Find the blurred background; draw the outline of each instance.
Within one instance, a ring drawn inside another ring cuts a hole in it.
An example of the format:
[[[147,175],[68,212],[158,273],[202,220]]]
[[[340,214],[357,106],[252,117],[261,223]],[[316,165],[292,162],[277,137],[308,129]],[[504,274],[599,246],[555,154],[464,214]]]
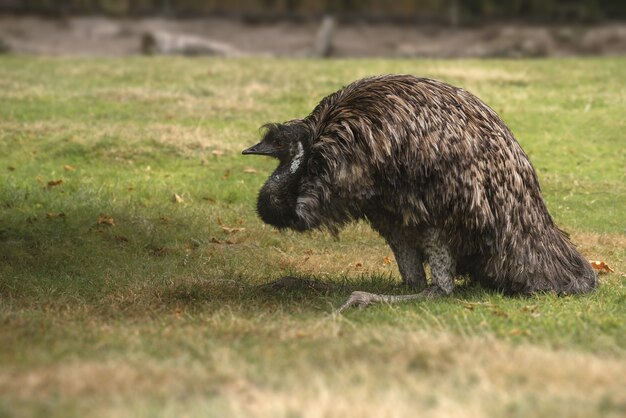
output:
[[[6,52],[54,55],[103,55],[172,54],[234,56],[247,55],[333,57],[385,56],[390,57],[523,57],[626,54],[626,1],[622,0],[357,0],[113,0],[0,0],[0,50]]]

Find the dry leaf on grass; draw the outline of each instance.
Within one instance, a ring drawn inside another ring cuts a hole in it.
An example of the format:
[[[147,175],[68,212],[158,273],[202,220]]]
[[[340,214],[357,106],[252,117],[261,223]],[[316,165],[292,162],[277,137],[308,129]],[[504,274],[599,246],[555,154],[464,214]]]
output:
[[[102,214],[101,213],[98,217],[97,222],[98,225],[102,225],[115,226],[115,219],[110,216]]]
[[[228,179],[230,176],[230,169],[226,169],[228,170],[225,170],[223,175],[222,178],[224,180],[228,180]]]
[[[64,180],[62,179],[58,179],[56,180],[52,180],[47,182],[47,186],[48,188],[52,188],[60,185],[63,184]]]
[[[590,261],[592,267],[600,273],[611,273],[615,271],[603,261]]]
[[[181,319],[183,312],[184,311],[180,308],[178,307],[176,308],[175,308],[173,313],[175,318],[177,319]]]
[[[64,165],[64,167],[63,167],[65,171],[75,171],[76,169],[76,167],[71,165]]]
[[[258,172],[255,168],[251,167],[247,167],[243,169],[244,173],[253,174]]]
[[[383,265],[389,265],[391,262],[390,258],[391,257],[387,256],[383,258]]]
[[[171,200],[172,200],[173,203],[183,203],[184,201],[184,200],[181,196],[176,193],[174,193]]]
[[[514,328],[510,330],[508,334],[512,336],[523,335],[529,335],[531,334],[529,330],[522,329],[516,328]]]
[[[509,316],[507,312],[503,311],[500,307],[496,305],[492,305],[490,308],[491,313],[495,315],[503,318],[508,319]]]
[[[49,219],[59,218],[63,219],[66,217],[65,213],[61,212],[57,213],[52,212],[48,212],[46,215],[46,218]]]
[[[217,149],[212,151],[212,155],[218,157],[223,155],[225,153],[221,150],[217,150]]]

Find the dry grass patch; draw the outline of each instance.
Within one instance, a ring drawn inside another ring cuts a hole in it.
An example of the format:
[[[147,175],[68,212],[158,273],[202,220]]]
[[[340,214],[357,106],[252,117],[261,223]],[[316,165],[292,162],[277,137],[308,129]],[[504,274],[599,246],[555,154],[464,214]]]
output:
[[[181,406],[192,411],[203,405],[221,405],[230,416],[300,416],[304,417],[351,416],[446,416],[548,416],[557,411],[568,416],[620,416],[626,409],[626,364],[622,358],[600,357],[580,352],[506,343],[493,338],[464,337],[445,333],[405,332],[392,328],[377,328],[371,331],[353,332],[348,322],[311,324],[322,336],[341,332],[326,342],[327,349],[311,357],[277,347],[277,352],[265,349],[253,351],[254,359],[235,348],[222,348],[201,354],[201,359],[194,359],[185,355],[158,361],[140,353],[124,359],[111,359],[100,362],[73,360],[28,370],[11,369],[0,371],[0,395],[19,401],[42,402],[54,396],[64,399],[89,399],[97,406],[94,412],[105,413],[109,401],[116,400],[123,411],[139,407],[140,416],[150,410],[150,404],[141,406],[148,396],[157,398],[167,409]],[[303,337],[294,333],[285,337],[288,345]],[[175,332],[170,338],[185,344],[183,334]],[[259,380],[259,366],[265,377]]]
[[[606,233],[602,234],[589,232],[577,232],[572,235],[572,241],[577,244],[579,249],[590,260],[594,260],[603,261],[609,264],[615,271],[616,275],[623,276],[626,272],[626,235],[613,233],[614,234]]]
[[[4,122],[0,134],[0,140],[7,144],[18,141],[36,153],[39,140],[43,137],[56,137],[54,149],[58,153],[63,153],[76,144],[87,150],[97,149],[95,156],[118,158],[129,158],[140,156],[144,153],[154,151],[154,147],[161,146],[182,156],[192,158],[198,158],[203,155],[214,158],[224,155],[238,154],[251,141],[236,129],[227,128],[216,130],[205,126],[201,121],[195,126],[184,126],[175,124],[153,123],[142,126],[134,123],[92,123],[66,122],[52,120],[27,123],[21,122]],[[100,147],[105,142],[107,147]],[[215,149],[219,152],[211,154]],[[71,152],[77,152],[73,148]]]

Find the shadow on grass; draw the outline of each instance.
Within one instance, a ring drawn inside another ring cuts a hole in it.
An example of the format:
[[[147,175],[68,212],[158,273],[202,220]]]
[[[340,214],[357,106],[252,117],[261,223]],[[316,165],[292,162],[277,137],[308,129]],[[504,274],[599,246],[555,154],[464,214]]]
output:
[[[131,316],[139,318],[154,313],[165,312],[181,308],[206,312],[228,309],[249,312],[282,310],[304,312],[329,312],[341,305],[354,290],[383,294],[412,294],[413,290],[400,284],[396,268],[390,274],[338,275],[330,279],[300,274],[296,269],[289,271],[279,267],[282,253],[268,250],[274,245],[266,235],[252,230],[243,243],[227,243],[230,235],[218,228],[211,230],[202,227],[202,221],[184,213],[170,214],[166,220],[155,210],[146,210],[142,217],[121,210],[108,212],[118,225],[99,223],[96,207],[88,207],[61,217],[55,212],[34,221],[23,214],[0,226],[0,276],[0,298],[11,302],[14,307],[32,307],[43,306],[52,311],[72,311],[104,317]],[[454,297],[479,300],[485,294],[464,283],[456,289]],[[268,277],[288,273],[277,281]]]
[[[210,280],[181,283],[162,289],[160,295],[161,302],[170,308],[180,307],[204,309],[211,305],[218,307],[228,306],[233,309],[242,310],[275,309],[301,311],[332,311],[343,303],[354,290],[380,294],[413,294],[414,290],[404,285],[392,276],[371,275],[356,277],[343,276],[333,280],[321,279],[310,276],[289,275],[263,284],[254,284],[229,280]],[[487,294],[496,294],[496,292],[487,291],[474,284],[464,281],[458,285],[453,296],[441,298],[444,300],[460,299],[472,301],[484,299]]]

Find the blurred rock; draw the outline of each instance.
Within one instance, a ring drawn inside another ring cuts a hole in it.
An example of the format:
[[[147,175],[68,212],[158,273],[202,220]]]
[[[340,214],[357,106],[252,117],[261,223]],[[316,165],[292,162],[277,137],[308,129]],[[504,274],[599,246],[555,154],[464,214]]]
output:
[[[11,49],[7,41],[6,41],[2,38],[0,38],[0,53],[6,53],[10,51]]]
[[[162,31],[157,32],[147,32],[142,36],[141,45],[141,50],[144,54],[185,55],[201,55],[230,57],[242,55],[239,51],[230,45],[225,43],[195,36],[169,33]]]
[[[580,43],[581,52],[588,54],[604,54],[609,53],[626,54],[626,26],[622,25],[610,25],[606,26],[600,27],[588,31],[584,34]]]
[[[122,29],[121,25],[117,22],[106,18],[98,18],[82,17],[84,18],[70,20],[70,28],[78,35],[96,39],[120,36]]]
[[[333,32],[335,25],[335,19],[331,16],[326,16],[323,20],[321,25],[316,35],[313,48],[310,54],[315,57],[329,57],[332,52],[332,40]]]
[[[488,54],[491,56],[513,58],[536,57],[543,57],[552,55],[555,50],[555,42],[550,32],[545,28],[523,28],[513,26],[502,29],[498,35],[491,43],[492,47]]]

